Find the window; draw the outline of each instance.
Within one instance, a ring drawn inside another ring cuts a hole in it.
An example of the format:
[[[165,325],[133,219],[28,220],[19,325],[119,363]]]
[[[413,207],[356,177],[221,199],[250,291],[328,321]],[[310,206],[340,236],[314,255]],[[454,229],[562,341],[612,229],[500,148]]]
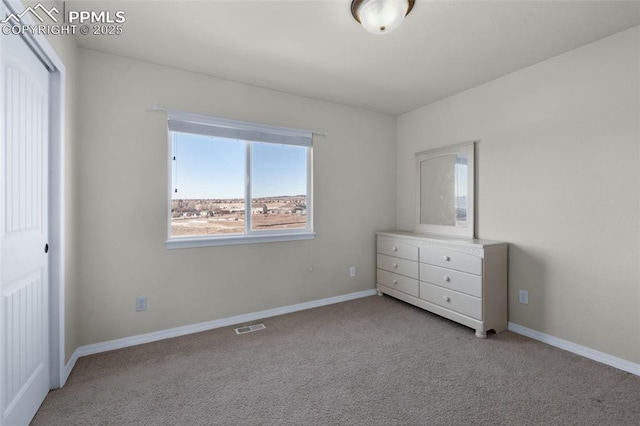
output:
[[[168,121],[170,153],[170,205],[167,248],[172,248],[307,239],[313,238],[312,225],[311,180],[312,172],[312,132],[215,118],[168,110]]]

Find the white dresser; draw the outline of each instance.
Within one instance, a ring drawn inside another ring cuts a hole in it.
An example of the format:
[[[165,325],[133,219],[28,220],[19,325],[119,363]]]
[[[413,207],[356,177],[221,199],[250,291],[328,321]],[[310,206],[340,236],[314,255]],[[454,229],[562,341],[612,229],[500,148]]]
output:
[[[475,329],[476,336],[485,338],[489,329],[498,333],[507,329],[507,258],[508,244],[503,242],[435,236],[398,231],[398,232],[377,232],[377,290],[379,295],[386,294]]]

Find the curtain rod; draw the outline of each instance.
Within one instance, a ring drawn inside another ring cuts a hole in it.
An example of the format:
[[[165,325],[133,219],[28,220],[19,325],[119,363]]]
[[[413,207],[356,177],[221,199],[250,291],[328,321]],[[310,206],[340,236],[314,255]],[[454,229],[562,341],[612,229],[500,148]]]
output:
[[[166,108],[164,107],[154,106],[150,109],[153,111],[166,112],[170,112],[174,111],[176,112],[180,112],[179,110],[175,110]],[[312,134],[316,136],[320,136],[327,137],[327,132],[313,131],[311,131]]]

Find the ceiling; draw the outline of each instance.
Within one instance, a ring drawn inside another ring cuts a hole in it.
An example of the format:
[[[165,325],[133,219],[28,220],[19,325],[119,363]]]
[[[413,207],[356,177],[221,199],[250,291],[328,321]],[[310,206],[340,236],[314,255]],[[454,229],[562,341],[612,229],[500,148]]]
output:
[[[350,0],[158,1],[67,1],[66,10],[124,11],[126,18],[121,36],[76,36],[77,43],[82,47],[240,82],[284,92],[355,107],[397,115],[457,93],[573,49],[640,24],[640,1],[439,1],[417,0],[413,10],[398,29],[388,34],[376,35],[367,32],[350,16]]]

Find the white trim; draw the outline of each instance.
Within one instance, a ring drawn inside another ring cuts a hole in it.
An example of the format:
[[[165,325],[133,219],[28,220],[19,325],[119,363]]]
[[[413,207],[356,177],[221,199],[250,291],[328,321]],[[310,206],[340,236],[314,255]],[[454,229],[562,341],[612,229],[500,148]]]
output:
[[[64,221],[65,217],[64,159],[65,151],[64,147],[65,135],[65,107],[66,71],[63,64],[53,51],[49,43],[40,46],[56,67],[57,71],[51,73],[52,81],[50,94],[51,98],[51,131],[49,161],[49,197],[50,231],[50,292],[51,348],[52,353],[51,360],[51,384],[53,388],[65,386],[63,381],[65,354],[65,243],[64,237],[65,231]]]
[[[312,232],[293,232],[291,233],[285,233],[262,235],[248,234],[250,235],[221,236],[189,237],[191,238],[175,237],[166,241],[166,249],[179,249],[200,247],[217,246],[245,244],[263,243],[289,241],[308,240],[314,239],[316,234]]]
[[[49,170],[49,244],[51,248],[49,261],[50,269],[50,304],[49,308],[50,324],[50,385],[52,389],[63,386],[65,382],[65,343],[64,294],[65,272],[64,219],[65,215],[64,208],[65,193],[64,188],[64,140],[66,67],[44,35],[28,35],[25,39],[37,55],[46,65],[51,75],[49,100],[50,108]],[[20,0],[2,0],[10,13],[22,12],[25,8]],[[24,23],[31,26],[35,23],[30,15],[26,15],[20,19]]]
[[[80,357],[162,340],[243,323],[324,306],[376,295],[376,289],[371,289],[363,291],[306,302],[231,317],[174,328],[93,344],[78,347],[65,367],[64,380],[66,380]]]
[[[63,383],[66,383],[67,380],[80,356],[81,356],[79,351],[80,349],[81,348],[77,348],[74,352],[65,366],[63,371],[62,378]]]
[[[541,332],[510,322],[508,324],[508,330],[531,338],[550,345],[573,353],[610,366],[636,375],[640,377],[640,364],[634,363],[630,361],[602,352]]]

